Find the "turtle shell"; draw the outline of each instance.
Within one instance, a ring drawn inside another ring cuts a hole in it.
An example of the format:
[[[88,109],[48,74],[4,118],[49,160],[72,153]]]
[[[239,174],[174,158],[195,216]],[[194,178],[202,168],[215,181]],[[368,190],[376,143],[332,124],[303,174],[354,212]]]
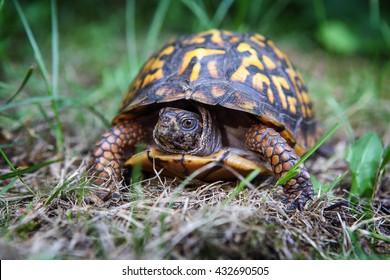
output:
[[[275,128],[300,155],[313,145],[316,140],[316,125],[312,101],[304,84],[301,76],[295,69],[286,55],[276,48],[272,41],[261,35],[252,33],[239,33],[216,30],[211,30],[189,36],[182,36],[168,44],[149,58],[131,85],[121,104],[119,113],[113,120],[114,124],[142,115],[145,109],[157,103],[164,103],[182,100],[191,100],[213,106],[220,106],[234,110],[243,111],[256,116],[260,121]]]

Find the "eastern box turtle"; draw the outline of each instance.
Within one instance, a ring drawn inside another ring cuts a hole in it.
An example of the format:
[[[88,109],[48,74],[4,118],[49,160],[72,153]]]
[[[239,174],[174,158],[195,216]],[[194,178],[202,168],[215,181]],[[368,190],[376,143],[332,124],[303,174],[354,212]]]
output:
[[[119,114],[113,119],[113,127],[104,133],[93,151],[93,164],[92,173],[97,175],[96,183],[105,186],[107,191],[97,193],[101,199],[106,200],[117,192],[117,184],[111,183],[121,178],[122,168],[141,163],[144,170],[154,170],[163,169],[166,175],[185,177],[209,162],[216,162],[214,166],[198,175],[197,178],[206,181],[235,178],[229,169],[233,168],[245,176],[258,167],[261,171],[261,175],[274,175],[277,179],[284,175],[297,163],[300,158],[316,141],[320,133],[315,121],[313,104],[301,77],[284,53],[274,46],[273,42],[258,34],[212,30],[188,36],[182,36],[168,44],[149,58],[131,85],[121,104]],[[313,198],[313,189],[307,169],[301,164],[298,175],[283,185],[284,192],[288,195],[285,201],[291,207],[302,208],[308,200]],[[134,155],[135,147],[138,142],[143,142],[147,150]]]

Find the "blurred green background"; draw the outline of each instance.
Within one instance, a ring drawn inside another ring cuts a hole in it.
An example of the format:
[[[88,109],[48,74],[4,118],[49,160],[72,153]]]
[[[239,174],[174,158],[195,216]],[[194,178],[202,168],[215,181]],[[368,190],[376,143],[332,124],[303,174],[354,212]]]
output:
[[[147,1],[136,1],[134,15],[137,30],[140,36],[146,32],[154,18],[158,6],[164,1],[167,9],[162,18],[161,30],[177,34],[199,31],[210,28],[222,28],[243,31],[252,31],[291,38],[310,46],[317,45],[331,51],[342,54],[388,55],[390,50],[390,2],[377,0],[340,1],[336,0],[283,0],[233,1],[207,0],[199,1],[183,0],[159,1],[149,0]],[[91,0],[74,2],[68,1],[58,1],[58,8],[60,33],[75,36],[79,45],[98,38],[89,38],[92,36],[105,35],[100,25],[106,25],[106,31],[115,32],[124,35],[126,29],[125,24],[126,1],[116,1]],[[17,57],[27,50],[18,44],[24,42],[25,34],[11,1],[7,0],[3,4],[0,21],[1,35],[1,59],[10,56]],[[51,15],[50,0],[41,1],[21,1],[30,24],[38,39],[49,40]]]
[[[80,46],[88,46],[88,42],[95,43],[95,39],[103,39],[105,32],[113,32],[124,37],[126,31],[125,20],[126,4],[130,10],[134,6],[135,22],[138,36],[145,34],[154,19],[155,13],[159,5],[164,5],[165,10],[161,18],[161,30],[165,33],[169,32],[177,34],[200,31],[211,28],[221,28],[242,31],[253,31],[274,36],[284,36],[302,43],[302,46],[319,46],[327,50],[341,54],[383,55],[388,57],[390,52],[390,1],[376,0],[313,0],[275,0],[241,1],[227,0],[223,1],[213,0],[194,1],[184,0],[159,1],[155,0],[141,1],[116,1],[91,0],[74,2],[68,1],[58,1],[58,9],[60,33],[74,37]],[[26,50],[23,46],[25,34],[17,15],[12,0],[4,1],[1,13],[0,23],[1,33],[0,53],[2,58],[22,56]],[[50,33],[51,12],[50,1],[20,1],[28,18],[30,24],[40,42],[44,42]]]

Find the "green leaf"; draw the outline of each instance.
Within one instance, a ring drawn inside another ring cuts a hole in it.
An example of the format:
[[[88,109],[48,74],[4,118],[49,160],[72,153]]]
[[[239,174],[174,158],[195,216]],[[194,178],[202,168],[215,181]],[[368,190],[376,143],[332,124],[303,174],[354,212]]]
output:
[[[346,23],[338,21],[329,21],[320,25],[320,27],[317,33],[317,37],[321,44],[327,49],[336,53],[346,55],[355,53],[360,46],[360,41],[358,37],[354,31]]]
[[[383,153],[382,158],[380,169],[381,170],[383,170],[387,164],[388,162],[389,164],[390,158],[390,145],[389,145],[384,149]]]
[[[350,192],[350,199],[354,196],[358,196],[367,198],[371,197],[373,191],[373,187],[379,164],[380,164],[383,150],[381,141],[377,134],[373,132],[369,132],[363,136],[350,147],[347,160],[350,164],[350,169],[352,173],[352,186]]]

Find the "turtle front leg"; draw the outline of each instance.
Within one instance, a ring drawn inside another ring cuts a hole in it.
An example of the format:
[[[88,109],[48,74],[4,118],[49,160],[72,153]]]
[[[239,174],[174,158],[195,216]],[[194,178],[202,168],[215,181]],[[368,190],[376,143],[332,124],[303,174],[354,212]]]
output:
[[[278,179],[283,176],[298,162],[300,158],[281,135],[273,129],[260,124],[257,124],[250,127],[246,136],[247,145],[248,145],[250,149],[260,153],[270,164],[273,172]],[[303,164],[301,164],[298,175],[286,182],[283,186],[284,192],[288,195],[284,202],[288,203],[290,208],[298,208],[300,211],[309,199],[313,199],[314,195],[312,184],[310,180],[310,176]]]
[[[118,188],[116,182],[120,181],[122,171],[122,167],[125,156],[128,156],[133,151],[136,144],[142,139],[143,133],[141,125],[135,121],[128,121],[117,124],[105,132],[97,142],[92,153],[92,167],[89,175],[95,176],[95,184],[108,189],[105,191],[99,191],[96,195],[104,201],[110,198],[113,193],[118,193]]]

